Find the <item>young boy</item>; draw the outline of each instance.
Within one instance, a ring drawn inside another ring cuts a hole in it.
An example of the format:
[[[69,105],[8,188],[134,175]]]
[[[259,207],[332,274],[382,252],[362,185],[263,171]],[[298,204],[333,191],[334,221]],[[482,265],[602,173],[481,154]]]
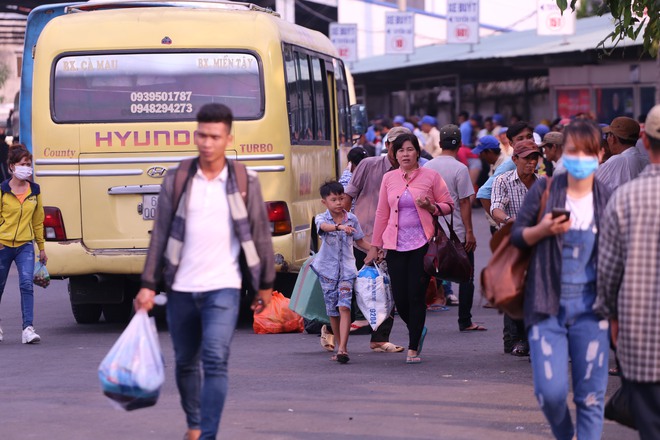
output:
[[[354,282],[357,276],[356,264],[353,249],[354,243],[365,251],[370,250],[370,245],[365,239],[357,218],[354,214],[346,212],[343,208],[344,189],[342,185],[336,181],[330,181],[323,184],[320,188],[321,201],[327,208],[326,212],[316,215],[315,221],[322,245],[312,264],[312,268],[318,276],[323,291],[327,314],[330,319],[332,330],[337,342],[337,353],[331,359],[343,364],[348,362],[347,342],[350,330],[351,320],[351,301]]]

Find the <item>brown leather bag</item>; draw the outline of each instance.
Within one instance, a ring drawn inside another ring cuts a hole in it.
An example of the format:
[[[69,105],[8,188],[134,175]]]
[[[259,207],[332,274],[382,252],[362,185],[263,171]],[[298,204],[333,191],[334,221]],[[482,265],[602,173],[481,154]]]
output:
[[[521,249],[513,245],[510,240],[513,222],[509,222],[494,234],[491,240],[490,245],[493,255],[485,268],[481,271],[481,284],[482,294],[487,301],[501,312],[505,313],[514,319],[523,319],[524,286],[532,248]],[[537,224],[541,219],[546,206],[552,179],[548,178],[546,188],[542,196],[537,221]]]
[[[443,280],[459,283],[470,281],[473,275],[473,267],[470,261],[464,246],[456,234],[453,228],[453,213],[451,213],[451,224],[442,216],[449,230],[449,237],[438,224],[439,218],[434,217],[435,233],[434,237],[429,241],[427,251],[423,259],[424,269],[428,275],[439,278]]]

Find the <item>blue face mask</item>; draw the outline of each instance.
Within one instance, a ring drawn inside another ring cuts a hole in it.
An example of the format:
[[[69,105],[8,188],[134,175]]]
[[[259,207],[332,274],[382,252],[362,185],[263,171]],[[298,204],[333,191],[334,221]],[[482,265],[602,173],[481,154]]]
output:
[[[570,175],[579,180],[585,179],[595,172],[599,164],[598,158],[590,156],[582,157],[564,154],[562,158],[564,167]]]

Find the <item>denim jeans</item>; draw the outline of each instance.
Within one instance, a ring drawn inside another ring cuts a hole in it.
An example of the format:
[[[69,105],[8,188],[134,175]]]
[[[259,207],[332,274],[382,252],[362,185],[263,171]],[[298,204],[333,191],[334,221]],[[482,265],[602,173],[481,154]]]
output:
[[[19,276],[19,286],[21,297],[22,325],[23,329],[33,325],[34,304],[33,285],[33,278],[35,262],[34,246],[32,242],[28,242],[18,247],[12,247],[4,246],[0,251],[0,300],[4,291],[10,268],[12,262],[15,262]]]
[[[572,290],[563,284],[558,315],[549,317],[528,329],[535,392],[540,406],[549,423],[556,438],[570,440],[574,437],[574,429],[566,400],[569,392],[567,365],[570,356],[574,398],[574,402],[577,408],[577,435],[580,440],[600,439],[602,431],[605,393],[608,379],[609,327],[607,320],[601,320],[591,311],[596,295],[593,284],[585,286],[572,285]]]
[[[176,373],[176,382],[181,398],[181,404],[186,416],[188,429],[202,429],[201,439],[207,440],[216,438],[227,391],[228,375],[228,362],[230,347],[238,316],[240,299],[240,289],[221,289],[215,291],[195,293],[174,292],[168,293],[167,312],[167,319],[175,353]],[[201,370],[203,366],[203,379]]]

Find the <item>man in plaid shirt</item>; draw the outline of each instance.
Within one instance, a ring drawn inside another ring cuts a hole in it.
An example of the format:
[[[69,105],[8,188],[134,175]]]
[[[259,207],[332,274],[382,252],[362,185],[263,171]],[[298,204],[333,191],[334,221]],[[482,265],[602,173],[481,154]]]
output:
[[[622,186],[614,193],[607,206],[601,227],[598,252],[598,298],[594,306],[595,312],[610,319],[612,341],[616,347],[623,377],[631,386],[632,396],[631,400],[632,412],[642,439],[660,439],[660,304],[658,270],[660,263],[660,105],[656,105],[648,114],[646,122],[646,133],[643,139],[645,147],[649,152],[651,162],[636,179]]]

